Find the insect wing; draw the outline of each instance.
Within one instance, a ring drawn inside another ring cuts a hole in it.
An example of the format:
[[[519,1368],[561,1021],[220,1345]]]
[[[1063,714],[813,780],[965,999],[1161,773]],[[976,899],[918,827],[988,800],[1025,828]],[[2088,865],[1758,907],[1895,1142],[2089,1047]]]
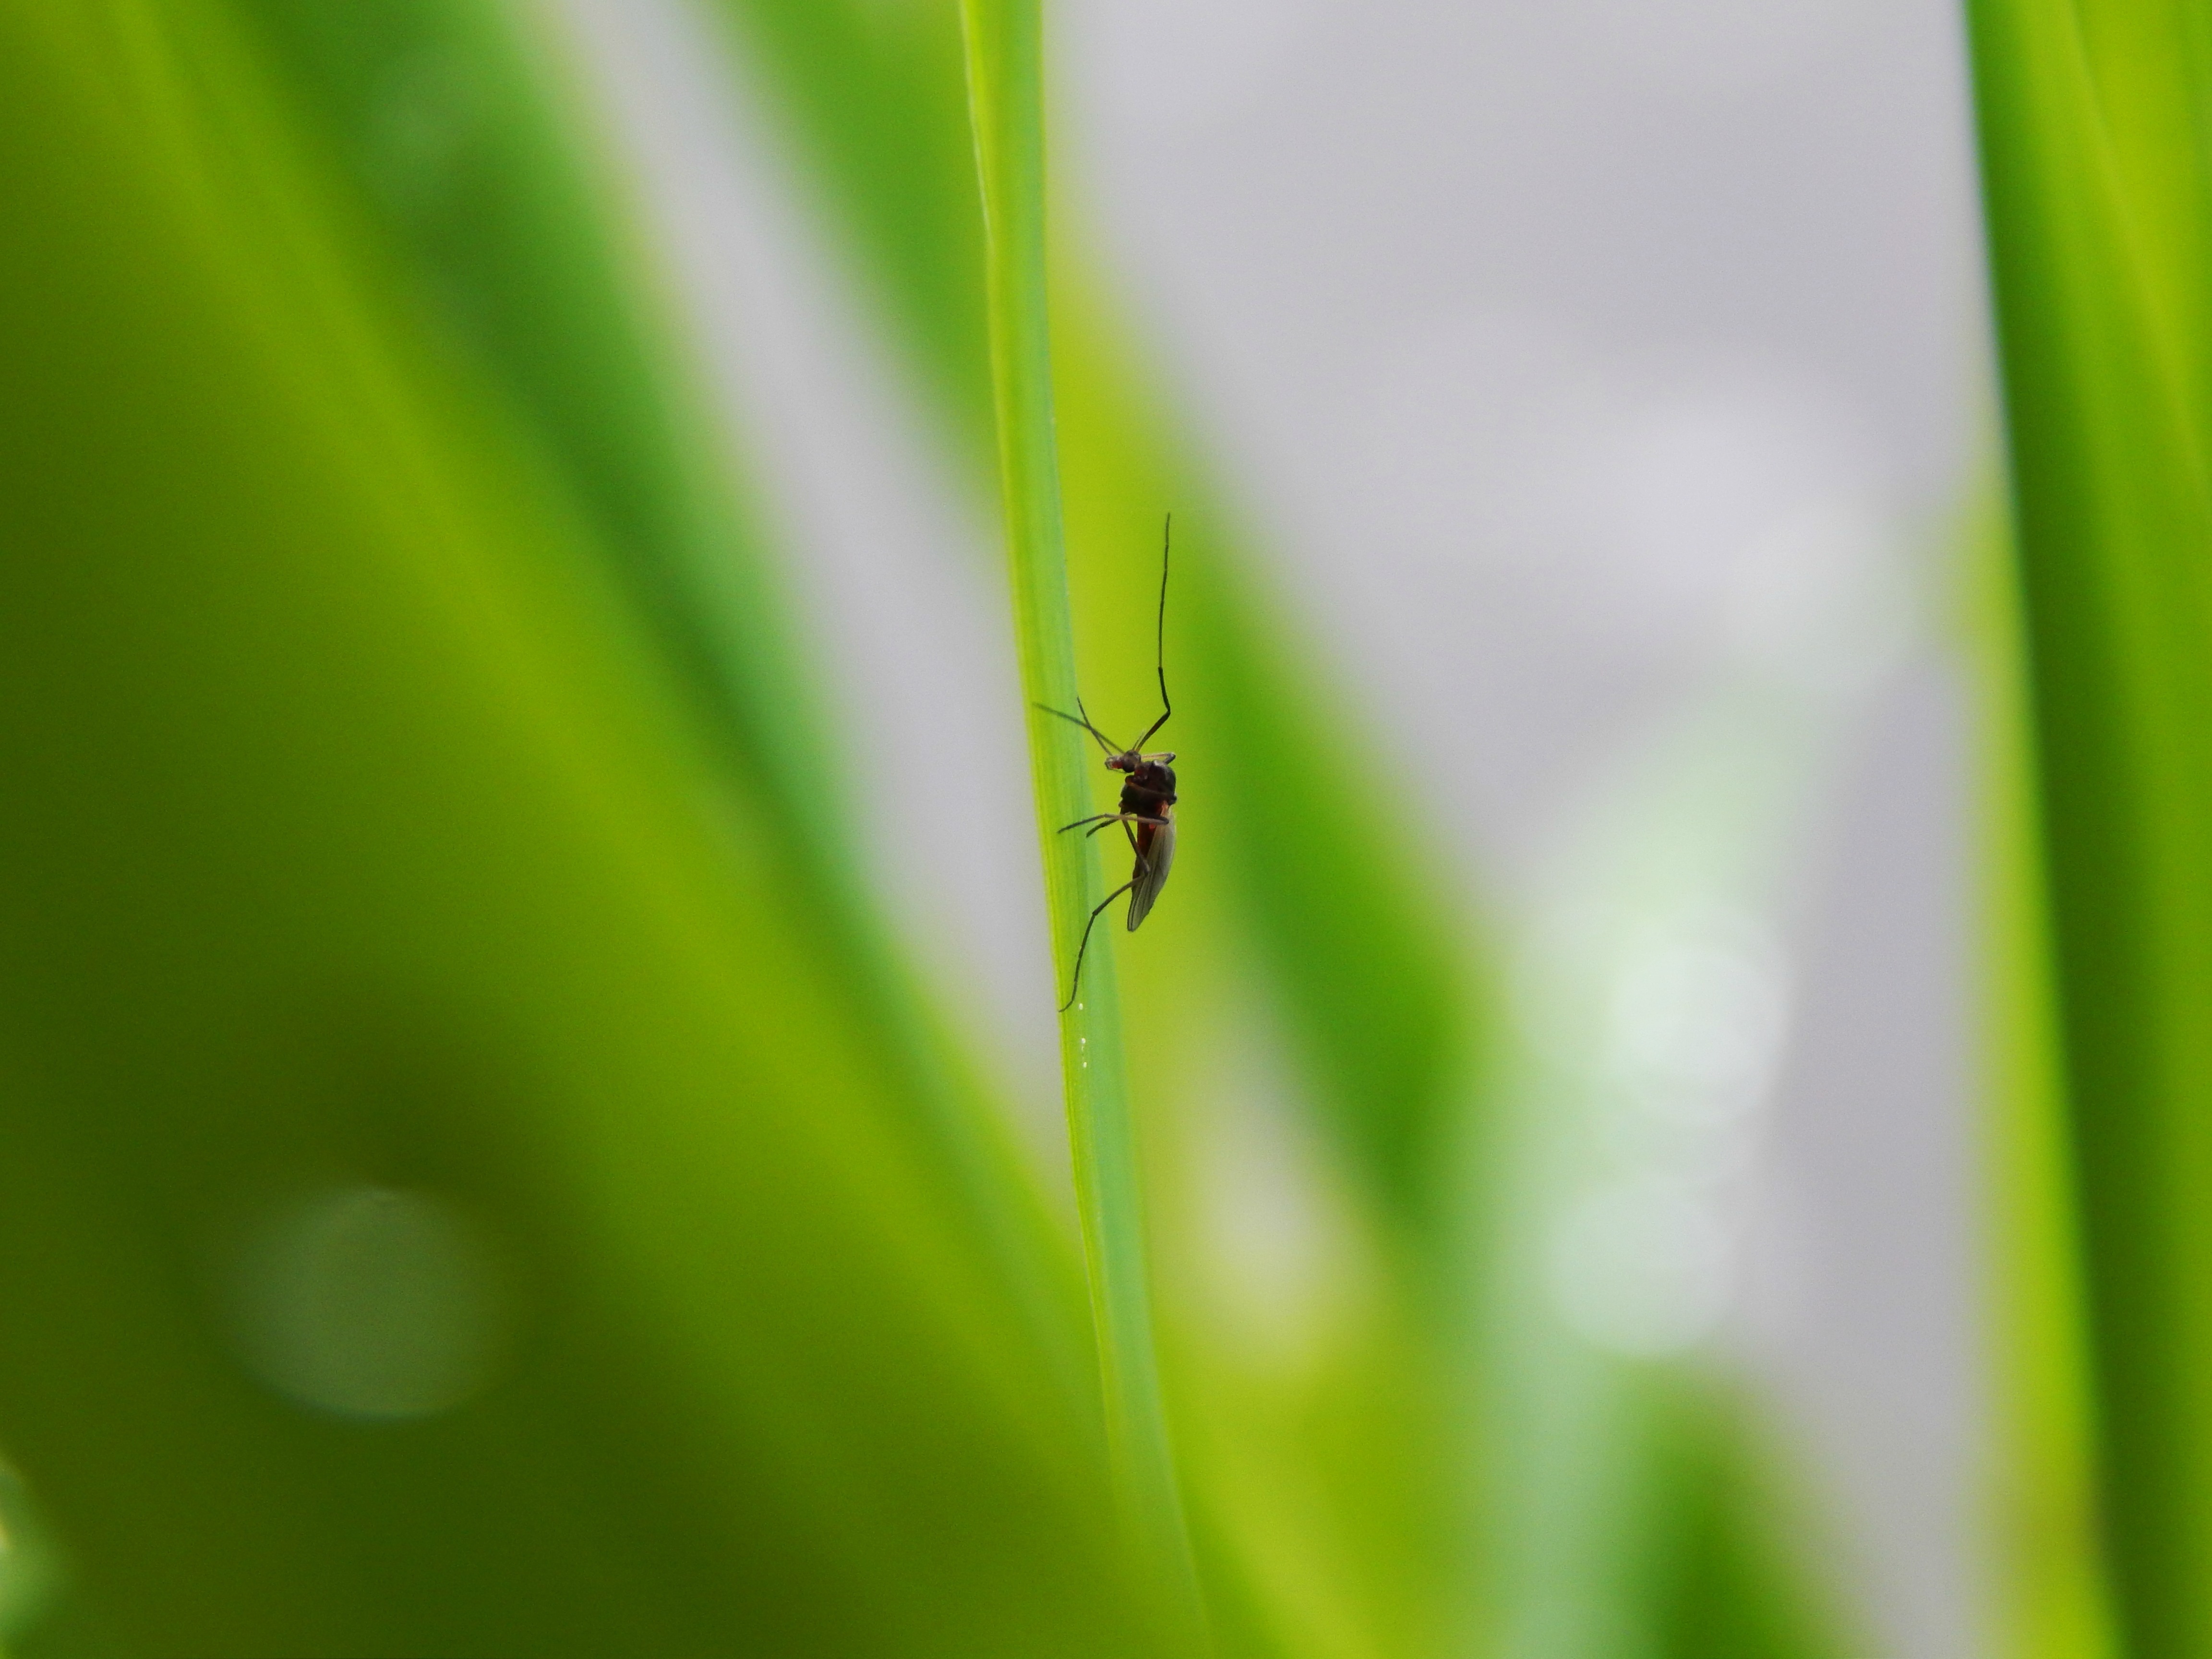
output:
[[[1127,908],[1127,929],[1133,932],[1146,918],[1165,884],[1171,866],[1176,844],[1176,827],[1171,808],[1163,825],[1136,824],[1137,860]]]

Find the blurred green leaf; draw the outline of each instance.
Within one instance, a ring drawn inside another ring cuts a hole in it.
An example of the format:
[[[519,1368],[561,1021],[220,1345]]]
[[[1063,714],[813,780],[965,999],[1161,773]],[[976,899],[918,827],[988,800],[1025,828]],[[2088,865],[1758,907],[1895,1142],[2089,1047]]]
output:
[[[1658,1456],[1639,1529],[1645,1550],[1640,1600],[1653,1611],[1654,1652],[1668,1659],[1837,1659],[1863,1646],[1841,1639],[1832,1576],[1815,1571],[1815,1557],[1829,1555],[1802,1492],[1786,1489],[1777,1472],[1787,1463],[1765,1434],[1758,1406],[1741,1389],[1695,1372],[1656,1373],[1646,1380]]]
[[[1986,1133],[1989,1150],[1996,1384],[2001,1411],[1994,1465],[1998,1601],[2006,1651],[2030,1659],[2112,1659],[2118,1651],[2096,1516],[2096,1442],[2077,1194],[2071,1168],[2044,857],[2035,787],[2028,667],[2011,539],[1993,501],[1974,526],[1967,638],[1979,697],[1984,981],[1980,995],[1988,1038]]]
[[[2149,1659],[2212,1651],[2212,450],[2206,446],[2212,388],[2212,156],[2203,143],[2212,62],[2203,9],[2170,0],[2118,0],[2087,9],[2059,0],[1979,0],[1970,7],[2033,704],[2039,811],[2094,1365],[2100,1512],[2127,1651]]]
[[[610,571],[593,515],[550,482],[526,424],[420,329],[414,299],[359,228],[253,51],[221,9],[115,3],[0,11],[0,313],[10,394],[0,405],[0,696],[13,713],[0,852],[0,1158],[21,1249],[0,1257],[0,1427],[102,1610],[149,1653],[1132,1653],[1152,1650],[1109,1527],[1095,1438],[995,1252],[910,1136],[913,1104],[874,1063],[813,905],[781,886],[771,815],[726,787],[720,749]]]
[[[694,698],[703,729],[724,748],[729,784],[751,797],[781,865],[777,882],[801,895],[855,1005],[855,1030],[916,1106],[917,1126],[1000,1246],[1008,1270],[1030,1281],[1036,1320],[1075,1374],[1088,1367],[1079,1334],[1057,1328],[1067,1262],[973,1074],[891,956],[887,934],[867,905],[853,857],[850,808],[824,759],[829,734],[756,518],[757,488],[739,472],[732,439],[709,416],[611,187],[589,159],[593,131],[556,39],[538,37],[501,0],[238,0],[307,134],[321,139],[362,233],[400,272],[426,336],[447,344],[540,451],[546,483],[569,492],[625,590]]]

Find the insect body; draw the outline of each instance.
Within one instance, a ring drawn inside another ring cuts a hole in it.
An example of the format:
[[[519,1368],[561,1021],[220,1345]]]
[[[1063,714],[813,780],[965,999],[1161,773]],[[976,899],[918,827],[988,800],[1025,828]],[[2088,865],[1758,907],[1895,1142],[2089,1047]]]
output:
[[[1146,753],[1143,747],[1167,722],[1172,713],[1164,672],[1164,624],[1172,515],[1164,533],[1163,574],[1156,637],[1158,678],[1164,712],[1136,743],[1125,748],[1115,744],[1091,723],[1079,697],[1077,715],[1037,705],[1045,711],[1083,726],[1106,751],[1105,768],[1125,775],[1118,809],[1063,825],[1060,833],[1085,827],[1090,836],[1117,823],[1123,828],[1136,860],[1131,879],[1106,897],[1091,914],[1079,944],[1069,995],[1060,1012],[1073,1005],[1079,988],[1082,963],[1091,933],[1100,915],[1125,892],[1129,895],[1126,925],[1132,933],[1139,927],[1157,901],[1172,866],[1176,831],[1174,811],[1177,799],[1173,751]]]

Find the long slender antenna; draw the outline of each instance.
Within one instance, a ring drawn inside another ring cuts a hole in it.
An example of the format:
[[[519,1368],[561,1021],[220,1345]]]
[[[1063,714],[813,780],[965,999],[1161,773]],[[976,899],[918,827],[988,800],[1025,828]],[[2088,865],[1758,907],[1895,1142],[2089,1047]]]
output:
[[[1156,667],[1164,704],[1164,713],[1146,732],[1134,747],[1139,751],[1171,716],[1172,709],[1164,678],[1164,612],[1168,586],[1171,544],[1172,512],[1166,515],[1164,529],[1162,580],[1156,626]]]
[[[1081,717],[1072,715],[1037,702],[1033,707],[1081,726],[1098,741],[1108,755],[1115,756],[1124,752],[1087,720],[1087,709]],[[1082,709],[1083,706],[1079,697],[1079,709]]]
[[[1109,755],[1116,755],[1123,752],[1113,741],[1092,725],[1091,729]],[[1090,725],[1087,708],[1079,695],[1077,700],[1079,711],[1086,725]]]

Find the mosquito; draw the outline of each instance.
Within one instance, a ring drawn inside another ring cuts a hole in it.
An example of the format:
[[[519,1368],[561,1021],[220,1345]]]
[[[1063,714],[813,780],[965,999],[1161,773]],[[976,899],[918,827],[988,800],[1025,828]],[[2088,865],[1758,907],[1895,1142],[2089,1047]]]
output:
[[[1129,894],[1126,927],[1133,933],[1150,913],[1169,875],[1175,851],[1176,787],[1173,751],[1146,753],[1143,747],[1168,721],[1173,713],[1164,674],[1164,634],[1172,521],[1169,514],[1164,530],[1162,579],[1156,628],[1156,665],[1164,711],[1134,744],[1125,748],[1115,744],[1091,722],[1079,696],[1076,715],[1037,703],[1038,708],[1084,727],[1105,751],[1104,767],[1125,775],[1117,811],[1079,819],[1061,828],[1058,834],[1087,827],[1086,836],[1118,823],[1127,837],[1135,861],[1131,879],[1109,895],[1091,913],[1079,944],[1068,999],[1060,1007],[1062,1013],[1075,1002],[1089,938],[1101,914],[1123,894]]]

